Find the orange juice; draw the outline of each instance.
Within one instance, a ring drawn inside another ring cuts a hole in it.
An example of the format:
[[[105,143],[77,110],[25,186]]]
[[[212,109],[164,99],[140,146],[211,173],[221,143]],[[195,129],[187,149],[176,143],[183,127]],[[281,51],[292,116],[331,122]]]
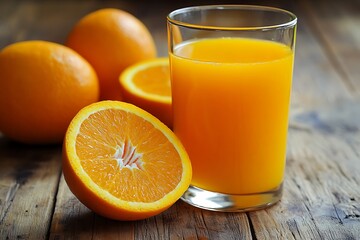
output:
[[[184,145],[190,157],[193,168],[193,176],[192,185],[206,190],[229,194],[250,194],[268,191],[281,185],[284,175],[289,106],[294,53],[290,48],[284,45],[270,41],[239,38],[218,38],[186,42],[176,47],[170,55],[174,119],[174,130]]]

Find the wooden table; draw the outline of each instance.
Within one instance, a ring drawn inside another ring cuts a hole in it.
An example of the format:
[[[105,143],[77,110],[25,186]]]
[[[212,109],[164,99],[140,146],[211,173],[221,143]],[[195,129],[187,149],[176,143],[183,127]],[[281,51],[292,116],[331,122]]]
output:
[[[220,213],[200,210],[179,201],[167,211],[157,216],[141,221],[127,222],[113,221],[96,215],[81,204],[68,189],[61,172],[61,146],[30,146],[17,144],[0,135],[0,239],[209,239],[360,239],[360,2],[356,0],[330,1],[290,0],[284,1],[237,1],[237,3],[249,3],[282,7],[292,11],[299,17],[297,44],[288,144],[287,166],[283,199],[278,204],[265,210],[246,213]],[[156,41],[160,57],[167,54],[165,15],[175,8],[196,4],[217,3],[213,1],[165,1],[161,2],[131,1],[69,1],[18,1],[0,0],[0,48],[20,40],[41,39],[63,43],[73,24],[88,12],[105,7],[114,7],[124,9],[141,19],[151,31]]]

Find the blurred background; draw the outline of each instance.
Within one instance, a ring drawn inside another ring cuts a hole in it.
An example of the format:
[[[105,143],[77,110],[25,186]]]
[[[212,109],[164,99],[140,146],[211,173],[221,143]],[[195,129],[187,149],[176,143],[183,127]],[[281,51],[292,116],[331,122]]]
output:
[[[308,101],[313,105],[319,93],[317,88],[307,87],[317,83],[321,88],[321,92],[328,101],[334,101],[343,98],[342,94],[338,95],[329,82],[336,74],[335,81],[340,80],[350,91],[357,95],[360,84],[359,78],[360,74],[360,36],[358,31],[360,24],[360,0],[354,0],[258,0],[148,0],[48,0],[0,0],[0,49],[14,42],[36,39],[64,43],[72,27],[83,17],[87,14],[101,8],[118,8],[130,13],[142,21],[147,27],[155,40],[158,56],[167,56],[166,16],[172,11],[179,8],[196,5],[217,4],[248,4],[278,7],[291,11],[297,15],[298,21],[293,98],[296,99],[298,95],[302,95],[302,102],[292,101],[292,107],[301,106]]]
[[[60,43],[64,43],[68,34],[73,26],[80,18],[93,11],[102,8],[118,8],[126,11],[132,14],[138,18],[148,27],[152,34],[156,43],[158,50],[158,55],[163,56],[167,55],[166,29],[166,15],[177,8],[196,5],[217,4],[251,4],[281,7],[292,11],[297,12],[300,4],[305,6],[309,5],[309,1],[297,1],[287,0],[281,1],[269,0],[265,1],[253,0],[244,1],[218,0],[184,0],[180,1],[166,0],[155,1],[137,0],[68,0],[61,1],[29,0],[0,0],[0,48],[14,42],[25,40],[36,39],[46,40]]]

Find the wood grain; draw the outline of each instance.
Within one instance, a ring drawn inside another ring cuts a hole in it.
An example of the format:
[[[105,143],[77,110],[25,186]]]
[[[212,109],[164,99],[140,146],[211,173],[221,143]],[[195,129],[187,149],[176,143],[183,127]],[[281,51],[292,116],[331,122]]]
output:
[[[59,186],[59,191],[58,191],[56,204],[50,231],[50,239],[109,239],[113,238],[120,239],[134,239],[134,222],[124,222],[114,221],[100,217],[88,209],[82,204],[78,200],[70,191],[63,177],[62,176]]]
[[[46,239],[54,208],[54,200],[56,195],[60,173],[60,152],[58,147],[31,147],[18,144],[1,139],[0,144],[0,209],[0,236],[5,239]]]
[[[360,73],[360,69],[359,65],[360,61],[360,35],[357,29],[359,28],[360,22],[360,2],[356,0],[348,0],[346,4],[339,4],[335,1],[320,0],[315,2],[307,0],[302,2],[302,3],[305,8],[306,17],[311,21],[311,24],[314,28],[314,35],[316,35],[324,48],[328,57],[331,62],[333,67],[341,77],[343,81],[348,87],[351,93],[360,96],[360,83],[359,79]]]
[[[71,239],[75,238],[84,239],[106,239],[116,236],[122,239],[216,239],[252,239],[248,219],[246,214],[234,213],[218,213],[201,210],[190,206],[181,201],[179,201],[168,210],[157,216],[145,220],[130,222],[115,221],[104,218],[93,213],[78,201],[70,191],[66,184],[65,180],[61,178],[57,199],[50,232],[50,239]]]
[[[359,83],[359,78],[355,84],[350,83],[352,74],[359,69],[350,72],[351,64],[344,67],[340,63],[349,61],[344,55],[336,54],[332,51],[342,51],[334,39],[340,26],[334,31],[330,30],[331,26],[339,22],[335,19],[341,19],[344,13],[338,13],[336,8],[332,8],[331,17],[323,15],[331,8],[324,6],[325,2],[298,2],[296,11],[299,18],[299,22],[292,103],[288,145],[288,153],[284,195],[281,203],[267,210],[250,213],[250,217],[255,230],[256,239],[358,239],[360,235],[359,225],[360,221],[360,190],[359,185],[360,157],[360,100],[354,96],[356,91],[355,85]],[[347,30],[351,31],[352,24],[350,20]],[[346,48],[354,48],[355,44],[349,44]],[[356,58],[360,57],[359,53],[355,54]],[[326,24],[331,25],[323,29]],[[349,33],[350,37],[356,34]]]
[[[294,12],[299,19],[288,144],[287,164],[283,198],[279,203],[268,209],[247,213],[222,213],[200,210],[179,201],[162,214],[142,221],[124,222],[110,220],[97,215],[80,203],[70,191],[61,175],[61,146],[30,146],[14,143],[0,135],[0,239],[360,239],[360,69],[359,65],[360,59],[360,3],[356,0],[341,1],[329,0],[296,0],[288,1],[258,0],[250,3],[280,7]],[[84,15],[99,8],[110,7],[120,8],[133,14],[144,22],[154,36],[159,56],[167,56],[166,23],[166,14],[179,7],[200,4],[213,4],[218,2],[214,0],[184,1],[99,1],[95,0],[87,1],[10,1],[0,0],[0,48],[17,41],[39,39],[63,43],[72,26]],[[249,3],[241,0],[232,3]]]

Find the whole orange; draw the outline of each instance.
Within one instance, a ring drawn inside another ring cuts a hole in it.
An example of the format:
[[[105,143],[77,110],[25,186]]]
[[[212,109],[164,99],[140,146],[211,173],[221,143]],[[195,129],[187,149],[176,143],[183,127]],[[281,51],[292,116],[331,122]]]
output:
[[[89,14],[84,17],[77,23],[69,34],[66,45],[78,52],[81,55],[93,66],[99,78],[100,86],[100,95],[101,99],[114,100],[122,100],[118,79],[121,72],[128,66],[142,60],[156,57],[156,49],[153,38],[144,24],[138,19],[129,13],[118,9],[109,8],[98,10]]]
[[[0,131],[12,139],[18,141],[26,143],[58,143],[63,140],[67,127],[72,119],[80,109],[89,104],[98,101],[99,97],[99,83],[95,72],[89,63],[72,49],[59,44],[43,41],[25,41],[12,44],[4,48],[0,53]]]

